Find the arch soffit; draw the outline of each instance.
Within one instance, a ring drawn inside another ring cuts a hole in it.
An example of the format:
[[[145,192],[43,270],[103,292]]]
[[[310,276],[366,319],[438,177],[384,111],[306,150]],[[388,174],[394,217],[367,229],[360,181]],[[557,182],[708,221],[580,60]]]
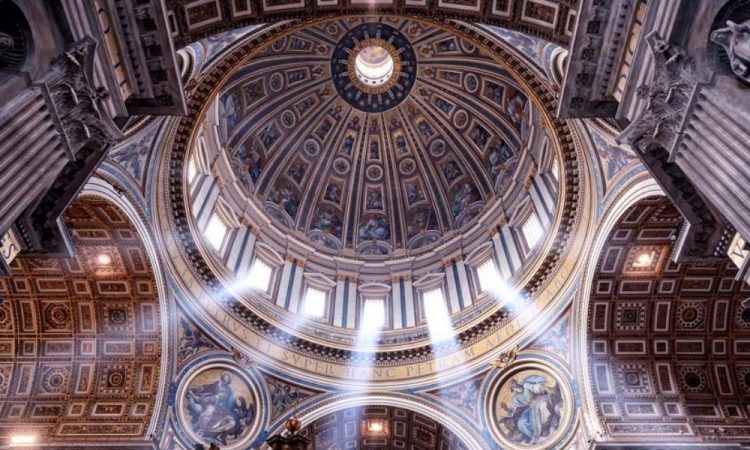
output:
[[[159,307],[161,311],[160,320],[162,354],[160,364],[162,374],[172,370],[171,339],[174,320],[171,320],[174,313],[173,298],[169,295],[165,277],[151,231],[142,214],[132,201],[119,192],[109,181],[95,175],[84,186],[79,196],[94,196],[105,200],[117,206],[134,226],[149,258],[155,279]],[[154,408],[146,435],[155,434],[163,422],[160,420],[166,411],[166,399],[169,376],[160,376]]]
[[[603,432],[602,426],[597,419],[594,396],[591,386],[586,381],[590,379],[586,341],[587,337],[587,318],[591,295],[593,282],[599,258],[610,233],[628,209],[642,199],[656,196],[663,197],[664,193],[653,178],[647,175],[643,174],[631,182],[610,206],[601,219],[592,244],[585,259],[587,263],[583,271],[577,294],[573,306],[573,316],[575,334],[572,341],[573,349],[572,354],[575,373],[580,374],[579,380],[584,381],[579,383],[583,413],[581,416],[583,429],[591,435],[597,435]]]

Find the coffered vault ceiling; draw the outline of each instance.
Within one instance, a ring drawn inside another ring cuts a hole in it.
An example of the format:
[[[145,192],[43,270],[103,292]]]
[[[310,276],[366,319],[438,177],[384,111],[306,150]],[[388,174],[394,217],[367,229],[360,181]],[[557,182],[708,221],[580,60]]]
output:
[[[510,210],[522,195],[530,157],[525,155],[532,105],[512,77],[492,60],[482,55],[472,43],[439,28],[404,19],[342,19],[311,26],[276,42],[245,65],[226,84],[220,98],[219,119],[226,148],[233,167],[247,194],[260,203],[279,226],[302,232],[310,241],[330,251],[351,250],[362,255],[385,255],[427,247],[471,224],[487,207],[498,201]],[[398,59],[392,85],[383,85],[379,93],[364,90],[352,75],[354,57],[366,42],[385,44]]]
[[[750,308],[742,302],[750,296],[750,285],[734,280],[738,270],[730,261],[678,264],[670,260],[676,235],[684,219],[667,198],[651,198],[639,202],[626,212],[612,231],[599,259],[588,312],[588,345],[590,384],[596,403],[596,413],[610,435],[625,438],[683,439],[689,436],[699,436],[709,440],[717,438],[746,439],[750,432],[746,418],[750,385],[750,366],[746,356],[750,351]]]
[[[12,278],[0,279],[0,392],[3,412],[0,421],[0,433],[5,435],[24,431],[51,440],[105,439],[116,436],[123,441],[142,438],[146,435],[154,409],[159,387],[161,347],[160,314],[154,276],[144,247],[135,229],[123,212],[109,202],[92,198],[78,198],[64,216],[77,251],[75,257],[67,259],[20,257],[11,263]]]

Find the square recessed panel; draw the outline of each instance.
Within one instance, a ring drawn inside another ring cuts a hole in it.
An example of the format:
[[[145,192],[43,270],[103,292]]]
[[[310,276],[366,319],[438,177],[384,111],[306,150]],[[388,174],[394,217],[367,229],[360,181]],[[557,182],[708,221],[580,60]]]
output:
[[[664,246],[634,246],[629,249],[625,261],[622,272],[627,275],[652,275],[657,273],[663,257],[666,252]]]
[[[684,415],[682,411],[681,407],[679,403],[664,403],[664,407],[666,412],[668,416],[673,417],[681,417]]]
[[[676,395],[677,393],[675,384],[673,381],[672,369],[671,364],[667,362],[668,363],[655,363],[655,374],[658,387],[661,394],[668,395]]]
[[[615,231],[612,236],[612,240],[615,241],[626,241],[630,239],[632,232],[632,230],[628,229],[621,229]]]
[[[548,0],[524,0],[521,17],[524,22],[547,28],[555,28],[557,24],[559,4]]]
[[[620,392],[627,394],[649,394],[652,392],[647,368],[644,364],[621,364],[617,366],[617,373]]]
[[[646,306],[644,303],[628,302],[619,302],[617,306],[615,321],[616,331],[637,331],[645,328],[646,318]]]

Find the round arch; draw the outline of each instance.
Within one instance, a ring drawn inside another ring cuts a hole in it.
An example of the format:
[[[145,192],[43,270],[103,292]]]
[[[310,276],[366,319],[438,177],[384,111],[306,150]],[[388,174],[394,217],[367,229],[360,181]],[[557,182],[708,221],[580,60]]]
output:
[[[455,435],[470,450],[486,450],[486,444],[481,436],[466,423],[450,413],[446,410],[415,396],[405,394],[377,393],[356,395],[346,393],[327,400],[321,403],[314,404],[299,412],[298,417],[304,426],[330,414],[342,410],[354,407],[375,406],[383,406],[401,408],[421,414],[440,423]],[[277,424],[276,429],[269,430],[269,434],[275,434],[282,431],[284,423]],[[269,448],[264,444],[264,449]]]
[[[582,275],[577,297],[574,303],[573,316],[577,322],[574,328],[576,332],[573,341],[576,372],[581,375],[580,380],[588,380],[590,375],[588,367],[587,336],[587,317],[591,294],[591,290],[599,257],[610,233],[625,212],[633,205],[644,198],[656,196],[664,196],[663,192],[654,179],[649,176],[640,176],[629,188],[624,191],[610,207],[602,219],[587,257],[588,263]],[[581,418],[584,431],[594,436],[602,434],[602,428],[597,418],[594,398],[590,383],[580,383],[582,413]]]
[[[162,354],[160,364],[162,374],[166,373],[165,369],[171,368],[170,354],[169,350],[171,346],[170,337],[173,330],[171,314],[174,309],[172,304],[173,300],[169,295],[166,281],[151,231],[138,208],[109,182],[101,177],[94,176],[84,186],[79,196],[94,196],[110,202],[123,211],[136,230],[146,250],[155,277],[159,309],[161,310],[160,319]],[[168,377],[162,375],[159,379],[159,385],[152,415],[146,435],[156,434],[161,423],[160,417],[166,412],[165,398],[168,385]]]

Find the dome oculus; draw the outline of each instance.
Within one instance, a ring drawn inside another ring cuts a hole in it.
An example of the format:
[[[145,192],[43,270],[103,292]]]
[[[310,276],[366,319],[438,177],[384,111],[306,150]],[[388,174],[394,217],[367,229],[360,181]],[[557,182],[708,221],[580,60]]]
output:
[[[411,44],[404,34],[392,26],[378,22],[368,22],[352,28],[339,40],[333,52],[331,60],[331,69],[332,79],[339,94],[347,103],[361,111],[373,113],[383,112],[400,104],[409,94],[415,82],[417,74],[417,58]]]
[[[377,87],[386,83],[392,77],[394,70],[394,59],[384,47],[379,45],[369,45],[359,51],[355,58],[354,66],[357,78],[367,86]]]

